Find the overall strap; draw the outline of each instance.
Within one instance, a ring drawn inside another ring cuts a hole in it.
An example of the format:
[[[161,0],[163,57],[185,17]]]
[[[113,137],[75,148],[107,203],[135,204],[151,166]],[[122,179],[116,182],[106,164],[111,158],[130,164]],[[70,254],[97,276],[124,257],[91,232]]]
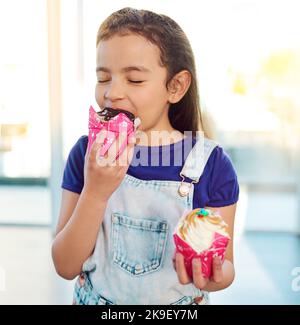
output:
[[[198,182],[202,174],[206,164],[211,154],[214,149],[218,144],[213,140],[201,136],[198,137],[196,142],[189,154],[185,162],[180,174],[181,176],[190,178],[194,184]]]

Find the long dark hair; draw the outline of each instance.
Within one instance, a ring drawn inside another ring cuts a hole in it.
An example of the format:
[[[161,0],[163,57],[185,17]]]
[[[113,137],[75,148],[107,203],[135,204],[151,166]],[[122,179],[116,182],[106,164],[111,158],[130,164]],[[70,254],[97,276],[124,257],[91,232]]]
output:
[[[167,78],[166,87],[168,87],[171,80],[177,73],[183,70],[189,71],[191,75],[191,84],[188,90],[184,96],[178,103],[170,104],[169,113],[169,119],[173,128],[183,133],[191,130],[194,137],[198,130],[204,131],[202,120],[198,89],[196,77],[196,70],[193,52],[187,36],[176,22],[167,16],[162,14],[158,14],[147,10],[140,10],[127,7],[112,13],[101,25],[98,29],[96,47],[101,40],[106,40],[116,34],[125,35],[130,32],[141,35],[159,48],[161,53],[160,58],[162,66],[165,66],[167,70]]]

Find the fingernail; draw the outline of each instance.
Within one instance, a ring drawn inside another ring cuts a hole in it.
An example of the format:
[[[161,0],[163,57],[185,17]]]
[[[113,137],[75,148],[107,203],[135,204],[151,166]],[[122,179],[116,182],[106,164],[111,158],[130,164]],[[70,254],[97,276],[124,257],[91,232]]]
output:
[[[105,130],[102,130],[97,134],[96,139],[96,143],[100,143],[101,141],[102,134],[103,136],[105,132]]]
[[[219,264],[221,261],[219,256],[215,256],[214,259],[215,263]]]
[[[200,260],[198,259],[193,259],[193,263],[195,266],[199,266],[200,264]]]
[[[178,253],[176,253],[176,258],[178,259],[182,258],[182,254]]]

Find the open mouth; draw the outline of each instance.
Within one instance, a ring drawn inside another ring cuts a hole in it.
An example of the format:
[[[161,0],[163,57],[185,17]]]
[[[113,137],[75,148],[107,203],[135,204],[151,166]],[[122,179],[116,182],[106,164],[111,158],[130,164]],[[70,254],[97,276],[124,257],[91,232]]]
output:
[[[113,109],[109,107],[105,107],[104,109],[96,113],[100,116],[100,117],[104,119],[104,121],[108,121],[112,118],[119,114],[120,113],[124,113],[133,123],[135,119],[135,115],[132,113],[128,111],[120,109]]]

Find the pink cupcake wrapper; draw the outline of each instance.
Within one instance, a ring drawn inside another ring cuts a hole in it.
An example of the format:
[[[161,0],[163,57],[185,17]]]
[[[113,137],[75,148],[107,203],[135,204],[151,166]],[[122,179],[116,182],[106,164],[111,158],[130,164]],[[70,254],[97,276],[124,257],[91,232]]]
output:
[[[212,244],[209,248],[205,250],[200,253],[198,253],[194,250],[183,240],[175,233],[173,236],[176,248],[176,252],[181,253],[184,257],[186,269],[189,276],[192,277],[192,260],[195,258],[200,258],[201,262],[202,269],[202,273],[204,277],[209,278],[212,276],[212,264],[214,256],[219,256],[222,262],[224,261],[226,248],[229,242],[229,238],[218,233],[215,233],[215,237]]]
[[[96,139],[98,133],[103,129],[107,131],[105,140],[101,149],[100,150],[100,156],[104,156],[111,146],[114,141],[118,138],[121,132],[126,132],[127,136],[121,144],[116,156],[116,160],[120,156],[125,149],[128,143],[129,138],[134,132],[134,126],[132,122],[125,114],[121,113],[116,116],[110,120],[102,122],[99,118],[96,112],[92,106],[90,106],[89,111],[89,125],[88,148],[88,152],[89,152],[93,143]]]

